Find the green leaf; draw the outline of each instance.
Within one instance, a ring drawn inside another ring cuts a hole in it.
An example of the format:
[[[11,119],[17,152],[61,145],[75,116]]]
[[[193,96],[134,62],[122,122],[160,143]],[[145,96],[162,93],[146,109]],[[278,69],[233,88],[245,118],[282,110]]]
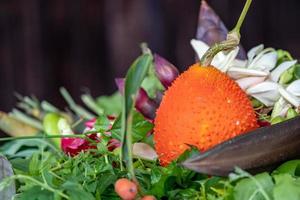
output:
[[[98,187],[97,189],[100,194],[104,193],[106,189],[110,186],[113,186],[116,180],[117,180],[117,176],[116,175],[111,173],[112,172],[107,172],[109,173],[104,173],[100,178],[98,181]]]
[[[277,61],[276,66],[280,65],[282,62],[289,61],[293,60],[293,59],[290,53],[287,51],[280,49],[278,49],[277,52]]]
[[[16,159],[11,159],[10,161],[14,169],[15,170],[16,170],[20,171],[25,172],[27,173],[29,170],[29,166],[30,160],[28,159],[18,158],[14,158]]]
[[[99,153],[104,154],[108,153],[108,148],[107,146],[108,142],[108,138],[107,138],[103,135],[100,142],[97,143],[97,148],[99,152]]]
[[[293,160],[286,162],[278,167],[273,173],[276,174],[289,174],[293,176],[297,176],[300,177],[300,160]]]
[[[92,194],[84,190],[80,184],[68,181],[62,185],[62,189],[66,190],[66,192],[70,197],[71,200],[93,200],[95,199]]]
[[[299,116],[299,113],[294,109],[293,108],[289,108],[286,115],[286,119],[291,119],[295,117]]]
[[[147,133],[151,131],[152,130],[154,125],[150,122],[144,118],[142,114],[136,111],[133,111],[132,132],[132,142],[134,143],[142,140],[146,138]],[[120,140],[121,138],[121,117],[119,116],[114,123],[111,130],[112,136],[114,138]]]
[[[263,106],[263,104],[258,100],[254,98],[251,99],[252,107],[254,108],[258,108]]]
[[[173,190],[168,192],[169,199],[178,199],[182,200],[199,199],[203,199],[201,198],[200,197],[200,191],[198,191],[193,188],[189,188],[185,189],[181,189]]]
[[[106,116],[102,115],[98,117],[94,126],[97,131],[101,133],[102,133],[108,130],[110,126],[110,122],[108,118]]]
[[[248,199],[257,200],[271,200],[272,198],[272,190],[274,186],[274,184],[271,177],[268,173],[262,173],[250,178],[243,179],[237,183],[237,184],[234,189],[234,198],[238,200],[250,200]]]
[[[183,160],[188,160],[186,159],[191,158],[200,154],[200,153],[197,147],[192,146],[191,145],[189,149],[188,149],[177,158],[177,162],[180,162],[178,163],[185,161]]]
[[[274,117],[272,120],[271,118],[271,123],[272,125],[280,123],[286,120],[284,117],[280,116],[278,116]]]
[[[116,92],[110,96],[102,96],[97,98],[97,103],[103,110],[104,114],[108,115],[112,115],[116,116],[120,114],[122,110],[122,97],[119,92]]]
[[[50,192],[47,190],[45,190],[38,186],[34,186],[29,189],[23,192],[18,196],[17,200],[54,200],[54,196],[52,192]]]
[[[29,166],[29,174],[33,176],[38,175],[40,170],[40,165],[41,163],[38,152],[37,152],[33,154],[30,161]]]
[[[151,171],[151,183],[152,185],[158,182],[160,182],[158,181],[162,178],[162,174],[161,171],[158,167],[154,167]]]
[[[124,95],[125,99],[125,116],[128,117],[129,113],[132,108],[134,104],[134,97],[136,96],[137,92],[140,87],[142,82],[147,74],[151,63],[152,61],[152,56],[149,54],[144,54],[136,59],[134,63],[132,64],[127,73],[125,81],[125,91]]]
[[[163,85],[161,83],[155,74],[150,74],[149,76],[145,78],[142,84],[142,88],[145,89],[145,90],[150,98],[155,98],[156,96],[157,91],[163,91],[164,89]]]
[[[123,102],[121,122],[121,144],[122,142],[121,160],[125,159],[127,163],[128,170],[132,177],[135,178],[132,160],[132,117],[133,119],[132,113],[136,96],[142,82],[147,74],[153,58],[150,54],[147,53],[137,58],[128,71],[125,80],[125,84]]]
[[[132,139],[133,143],[134,143],[141,140],[146,137],[147,133],[148,133],[152,130],[154,125],[145,119],[141,113],[137,112],[133,112],[133,118],[132,125],[133,123],[132,130]]]
[[[112,138],[114,138],[121,141],[121,121],[122,115],[119,115],[114,122],[110,131],[112,135]]]
[[[297,65],[296,66],[294,70],[294,75],[296,79],[300,79],[300,65],[299,64]]]
[[[43,149],[45,149],[47,146],[47,141],[40,139],[27,139],[25,140],[16,140],[9,142],[5,143],[0,149],[1,153],[9,157],[16,157],[16,154],[24,149],[33,149],[37,151]],[[28,156],[23,156],[26,157]]]
[[[292,177],[290,174],[279,174],[274,176],[275,182],[276,184],[273,190],[274,200],[299,200],[300,198],[300,180],[298,177],[297,179]]]

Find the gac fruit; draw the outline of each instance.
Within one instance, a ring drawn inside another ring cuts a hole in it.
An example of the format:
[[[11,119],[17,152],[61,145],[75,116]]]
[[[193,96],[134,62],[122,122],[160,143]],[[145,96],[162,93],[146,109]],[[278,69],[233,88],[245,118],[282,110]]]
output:
[[[161,166],[167,165],[173,160],[177,158],[192,145],[196,147],[202,152],[220,143],[236,136],[252,130],[258,127],[256,116],[250,101],[245,93],[232,79],[222,72],[212,66],[204,67],[199,64],[195,64],[177,78],[164,94],[161,104],[157,111],[154,126],[154,136],[155,148],[158,154]]]

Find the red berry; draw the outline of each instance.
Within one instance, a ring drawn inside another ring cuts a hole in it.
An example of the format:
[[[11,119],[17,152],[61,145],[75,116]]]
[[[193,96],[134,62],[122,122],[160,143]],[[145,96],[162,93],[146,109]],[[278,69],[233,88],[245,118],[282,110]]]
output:
[[[151,195],[148,195],[143,197],[142,196],[141,200],[156,200],[156,198],[155,197]]]
[[[118,195],[124,200],[132,200],[136,197],[137,193],[137,185],[133,182],[125,178],[120,178],[122,179],[117,180],[115,184],[115,190]]]

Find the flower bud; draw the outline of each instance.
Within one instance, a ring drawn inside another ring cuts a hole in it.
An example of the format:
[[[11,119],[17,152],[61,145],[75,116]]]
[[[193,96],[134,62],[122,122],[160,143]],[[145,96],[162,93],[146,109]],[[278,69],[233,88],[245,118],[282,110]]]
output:
[[[171,85],[172,82],[176,79],[179,74],[179,72],[177,68],[172,64],[160,56],[156,54],[154,54],[154,59],[155,71],[158,78],[161,82],[164,87],[167,88]]]

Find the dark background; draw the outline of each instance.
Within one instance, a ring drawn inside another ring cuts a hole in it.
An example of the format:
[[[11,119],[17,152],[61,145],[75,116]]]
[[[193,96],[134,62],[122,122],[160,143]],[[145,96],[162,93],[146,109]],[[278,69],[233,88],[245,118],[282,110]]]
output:
[[[12,93],[16,91],[24,95],[34,94],[41,99],[46,99],[58,106],[63,106],[64,102],[57,91],[60,86],[65,86],[77,100],[84,87],[90,88],[92,95],[96,96],[111,93],[115,90],[114,77],[124,76],[126,70],[130,64],[140,53],[139,43],[144,41],[148,43],[151,49],[174,63],[181,71],[194,62],[194,53],[189,43],[190,39],[195,35],[200,0],[85,0],[0,0],[0,110],[9,111],[15,104],[15,98]],[[295,57],[300,58],[300,36],[299,32],[300,0],[254,0],[242,30],[242,43],[247,50],[251,47],[260,43],[277,48],[288,49]],[[206,0],[220,15],[228,28],[233,27],[242,8],[244,1],[240,0]]]

